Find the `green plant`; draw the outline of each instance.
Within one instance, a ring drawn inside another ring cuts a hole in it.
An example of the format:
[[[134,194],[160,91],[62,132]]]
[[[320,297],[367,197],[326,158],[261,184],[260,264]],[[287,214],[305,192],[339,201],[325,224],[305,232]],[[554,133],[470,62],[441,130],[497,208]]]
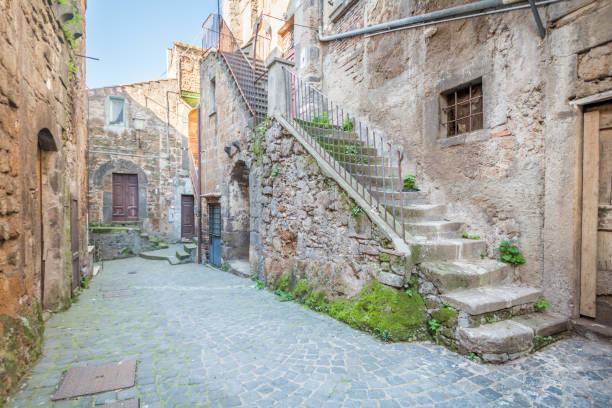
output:
[[[83,288],[88,289],[89,287],[90,278],[84,279],[86,278],[81,278],[80,281],[80,287]]]
[[[350,155],[356,155],[358,153],[356,147],[354,146],[349,146],[345,148],[345,154]]]
[[[466,232],[465,231],[462,235],[462,238],[467,239],[475,240],[479,240],[481,237],[478,235],[470,235]]]
[[[348,116],[344,119],[343,124],[343,130],[346,131],[352,132],[354,129],[354,120]]]
[[[224,263],[222,264],[220,269],[225,272],[229,271],[228,270],[228,264],[226,263]]]
[[[279,172],[279,169],[277,164],[274,164],[272,168],[271,175],[273,178],[277,176]]]
[[[437,332],[440,326],[440,322],[439,324],[436,319],[431,319],[433,320],[429,320],[428,323],[430,330],[434,332]]]
[[[255,283],[255,288],[259,290],[261,290],[265,288],[265,283],[258,278],[257,277],[254,279]]]
[[[327,112],[321,112],[323,113],[316,112],[311,115],[311,122],[315,125],[319,127],[329,128],[328,116]]]
[[[78,300],[78,298],[82,292],[80,288],[76,288],[78,289],[75,289],[72,296],[71,297],[71,303],[76,303]]]
[[[412,289],[408,289],[404,292],[409,296],[412,297],[413,295],[413,291]]]
[[[355,216],[359,215],[362,211],[362,210],[359,206],[355,205],[351,210],[351,213]]]
[[[416,176],[414,175],[409,175],[411,174],[407,175],[403,178],[403,188],[406,190],[417,189],[416,180]]]
[[[69,72],[68,75],[68,79],[70,80],[72,79],[74,74],[77,72],[77,68],[76,68],[72,59],[68,61],[68,68]]]
[[[553,342],[553,337],[551,336],[544,336],[546,337],[540,336],[536,336],[533,338],[534,348],[536,350],[538,350],[545,346]]]
[[[381,336],[380,336],[383,341],[386,342],[390,341],[392,338],[392,336],[389,330],[385,329],[381,334]]]
[[[491,324],[495,322],[495,321],[494,317],[488,316],[486,317],[485,318],[488,324]]]
[[[475,353],[474,352],[470,352],[468,358],[473,359],[475,359],[477,357]]]
[[[294,299],[294,294],[291,292],[286,292],[280,289],[276,289],[275,293],[278,297],[280,301],[290,301]]]
[[[518,246],[514,245],[509,241],[502,241],[500,245],[497,249],[500,253],[500,259],[501,261],[515,265],[524,263],[525,259],[520,253]]]
[[[544,300],[540,298],[539,297],[533,305],[535,311],[541,313],[545,311],[545,310],[549,308],[549,303]]]

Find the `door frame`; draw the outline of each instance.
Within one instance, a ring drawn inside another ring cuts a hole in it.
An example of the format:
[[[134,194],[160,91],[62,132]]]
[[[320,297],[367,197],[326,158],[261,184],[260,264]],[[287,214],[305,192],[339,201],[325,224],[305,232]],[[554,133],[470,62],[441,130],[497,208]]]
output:
[[[139,179],[138,174],[132,173],[123,173],[113,172],[111,175],[111,186],[112,190],[111,207],[111,220],[114,222],[135,222],[139,221]],[[115,206],[115,180],[121,179],[122,181],[118,183],[121,187],[122,202],[123,206],[124,214],[123,216],[115,216],[114,212]],[[129,190],[129,178],[135,178],[135,190],[133,195],[135,203],[135,217],[130,217],[128,211],[129,204],[128,201],[130,197]]]
[[[196,230],[195,223],[195,199],[194,195],[190,194],[181,194],[181,213],[180,217],[181,221],[181,238],[193,239],[195,235]],[[190,237],[184,236],[184,219],[183,215],[184,211],[183,201],[185,197],[191,197],[191,207],[192,225],[191,223],[192,229],[192,233]]]

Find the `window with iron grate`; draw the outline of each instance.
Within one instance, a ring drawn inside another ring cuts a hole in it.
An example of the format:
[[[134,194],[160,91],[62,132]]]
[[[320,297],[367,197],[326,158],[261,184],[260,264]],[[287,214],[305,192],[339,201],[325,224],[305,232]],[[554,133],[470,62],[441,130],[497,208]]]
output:
[[[446,136],[451,137],[475,131],[483,128],[483,102],[482,79],[477,80],[448,91],[442,93],[442,103],[443,123],[446,128]]]

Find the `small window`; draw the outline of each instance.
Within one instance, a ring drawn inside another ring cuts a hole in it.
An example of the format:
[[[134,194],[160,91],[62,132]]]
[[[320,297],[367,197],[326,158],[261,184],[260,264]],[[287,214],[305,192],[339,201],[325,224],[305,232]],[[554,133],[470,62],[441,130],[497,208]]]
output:
[[[109,97],[108,125],[119,126],[125,126],[125,99],[116,97]]]
[[[450,137],[478,130],[483,128],[483,104],[482,81],[479,80],[446,92],[442,94],[442,102],[443,120],[446,127],[446,136]]]
[[[210,110],[209,114],[213,114],[216,113],[216,92],[215,79],[211,77],[209,91],[209,96]]]

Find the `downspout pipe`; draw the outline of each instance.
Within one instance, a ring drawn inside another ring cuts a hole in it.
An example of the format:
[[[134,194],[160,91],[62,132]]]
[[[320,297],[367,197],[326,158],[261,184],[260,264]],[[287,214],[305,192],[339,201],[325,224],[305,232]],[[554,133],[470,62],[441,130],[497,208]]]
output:
[[[508,5],[522,1],[523,0],[482,0],[467,4],[422,14],[392,21],[346,32],[327,36],[323,35],[323,14],[324,0],[319,0],[320,15],[319,22],[319,41],[326,42],[348,38],[360,35],[389,30],[409,25],[421,23],[460,15]]]

